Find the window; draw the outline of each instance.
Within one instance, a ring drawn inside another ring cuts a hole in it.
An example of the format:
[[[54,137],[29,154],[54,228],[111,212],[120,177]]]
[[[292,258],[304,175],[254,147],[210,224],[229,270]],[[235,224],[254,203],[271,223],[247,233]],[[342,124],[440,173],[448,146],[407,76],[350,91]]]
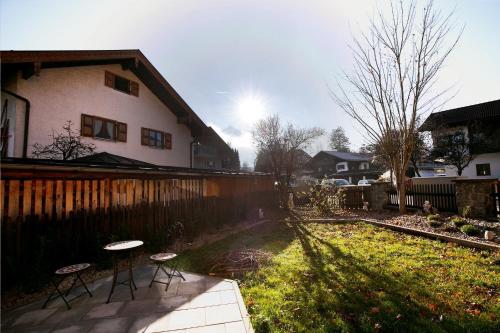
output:
[[[168,133],[156,130],[145,128],[141,128],[141,144],[144,145],[161,149],[172,149],[172,137],[170,133]]]
[[[367,162],[361,162],[359,166],[360,171],[361,170],[365,170],[369,169],[369,163]]]
[[[336,168],[337,172],[343,171],[347,171],[348,169],[347,162],[340,162],[336,164]]]
[[[82,136],[113,141],[126,142],[127,134],[127,124],[104,118],[82,114],[81,125],[81,134]]]
[[[477,176],[491,176],[490,165],[489,163],[484,163],[486,164],[476,164],[476,170]]]
[[[139,86],[137,82],[132,81],[120,76],[114,74],[110,72],[106,71],[105,74],[105,85],[114,89],[130,95],[138,96],[139,92]]]

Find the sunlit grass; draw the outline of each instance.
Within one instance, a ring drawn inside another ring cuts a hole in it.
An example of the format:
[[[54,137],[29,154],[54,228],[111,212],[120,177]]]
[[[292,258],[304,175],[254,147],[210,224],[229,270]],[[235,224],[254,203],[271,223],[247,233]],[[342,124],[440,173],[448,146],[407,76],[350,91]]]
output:
[[[182,259],[183,268],[209,274],[208,261],[219,253],[244,247],[260,249],[274,253],[273,259],[258,271],[246,274],[242,279],[240,286],[256,332],[369,332],[373,331],[414,332],[488,332],[500,327],[500,300],[497,292],[500,281],[500,270],[498,264],[498,255],[464,248],[454,245],[389,231],[361,223],[345,224],[311,224],[278,222],[249,230],[198,250],[189,251]]]

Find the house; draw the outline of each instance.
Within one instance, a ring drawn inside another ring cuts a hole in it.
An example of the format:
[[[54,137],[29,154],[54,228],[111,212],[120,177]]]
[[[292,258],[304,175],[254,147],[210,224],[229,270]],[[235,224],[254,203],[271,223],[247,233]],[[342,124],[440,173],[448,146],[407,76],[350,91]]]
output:
[[[217,133],[212,127],[208,127],[208,130],[204,132],[204,135],[199,138],[199,141],[194,144],[193,157],[194,158],[193,165],[194,168],[205,169],[226,169],[239,170],[240,166],[238,152],[230,147]]]
[[[1,51],[1,56],[2,157],[31,157],[34,143],[47,144],[52,131],[60,131],[67,121],[71,121],[84,138],[95,145],[97,152],[104,152],[157,165],[190,167],[193,159],[193,143],[212,132],[159,72],[139,50],[104,50],[100,51]]]
[[[472,143],[470,151],[473,157],[471,162],[463,171],[461,175],[470,178],[478,178],[493,177],[500,178],[500,100],[496,100],[488,102],[457,108],[431,114],[420,127],[418,131],[431,131],[431,135],[434,143],[443,135],[460,132],[464,133],[468,141]],[[445,173],[448,176],[456,176],[457,172],[456,168],[452,166],[446,166]]]
[[[381,169],[373,165],[371,155],[350,152],[328,151],[320,151],[307,163],[305,167],[310,170],[311,174],[316,178],[320,179],[324,177],[332,178],[345,179],[354,184],[363,179],[377,179],[382,173]]]

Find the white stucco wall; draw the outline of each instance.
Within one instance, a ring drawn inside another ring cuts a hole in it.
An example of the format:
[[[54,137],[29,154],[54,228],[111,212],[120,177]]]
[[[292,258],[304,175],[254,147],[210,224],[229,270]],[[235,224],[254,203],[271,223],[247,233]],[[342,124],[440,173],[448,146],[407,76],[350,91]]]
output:
[[[500,178],[500,152],[496,153],[482,154],[476,155],[469,165],[462,171],[462,176],[470,178],[492,178],[490,177]],[[491,176],[477,176],[476,169],[476,164],[484,164],[489,162],[490,166]],[[446,166],[446,175],[451,176],[456,176],[456,168],[451,166]]]
[[[97,152],[107,152],[151,163],[162,165],[189,167],[190,159],[190,143],[192,139],[189,128],[184,125],[177,124],[177,117],[130,71],[123,71],[120,65],[103,65],[99,66],[88,66],[46,69],[41,70],[40,76],[33,76],[26,81],[19,76],[17,83],[17,93],[31,101],[31,109],[28,144],[28,156],[31,156],[31,148],[34,143],[49,143],[48,136],[52,130],[60,130],[66,121],[71,120],[74,124],[76,130],[80,131],[81,121],[81,114],[93,115],[127,123],[127,142],[115,142],[89,138],[85,139],[97,145]],[[141,145],[141,127],[164,131],[172,134],[172,150],[163,150]],[[139,83],[139,97],[126,94],[108,87],[104,85],[105,69]]]

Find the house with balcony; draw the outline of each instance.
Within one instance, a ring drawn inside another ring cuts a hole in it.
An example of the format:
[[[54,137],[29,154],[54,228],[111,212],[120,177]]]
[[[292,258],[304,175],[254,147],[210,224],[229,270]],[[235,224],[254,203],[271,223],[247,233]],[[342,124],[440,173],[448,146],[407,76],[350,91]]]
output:
[[[319,151],[305,166],[315,178],[320,179],[325,177],[339,179],[344,179],[353,184],[357,184],[358,181],[364,179],[376,179],[381,175],[383,171],[372,163],[372,156],[365,154],[350,152],[328,151]]]
[[[434,143],[445,135],[458,133],[465,136],[466,140],[470,143],[470,152],[472,156],[472,160],[462,173],[462,177],[473,178],[482,178],[491,177],[500,178],[500,100],[496,100],[483,103],[432,113],[419,128],[420,132],[430,131]],[[447,164],[440,175],[451,176],[456,176],[457,172],[456,168]]]
[[[33,144],[50,144],[49,135],[54,131],[61,131],[64,124],[70,120],[86,141],[95,144],[97,153],[106,152],[113,155],[142,161],[149,164],[182,167],[192,167],[195,142],[213,133],[143,54],[140,50],[101,50],[95,51],[1,51],[1,147],[2,157],[27,158],[32,157]],[[218,143],[214,149],[218,150],[222,143]],[[223,166],[215,161],[214,167]]]
[[[204,169],[224,169],[239,170],[240,166],[239,157],[237,150],[231,148],[218,134],[212,127],[209,127],[199,139],[199,141],[193,144],[193,168]]]

